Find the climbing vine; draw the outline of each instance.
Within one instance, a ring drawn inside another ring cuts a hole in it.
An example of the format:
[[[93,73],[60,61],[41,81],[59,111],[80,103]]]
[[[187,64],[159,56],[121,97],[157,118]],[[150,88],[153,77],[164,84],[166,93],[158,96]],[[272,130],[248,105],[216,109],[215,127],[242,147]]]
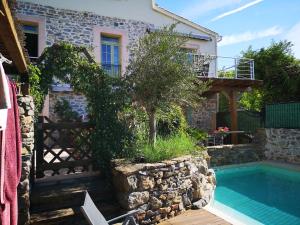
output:
[[[40,113],[43,107],[44,100],[46,93],[43,89],[42,91],[41,82],[41,72],[37,66],[30,64],[28,67],[29,80],[30,88],[30,94],[33,98],[35,105],[35,115],[38,115],[39,111]]]
[[[52,83],[54,77],[62,82],[70,83],[75,92],[83,94],[87,99],[88,104],[87,108],[89,115],[90,121],[95,124],[95,129],[92,133],[92,151],[98,162],[99,168],[107,168],[112,158],[124,156],[126,148],[131,141],[131,136],[129,131],[123,120],[119,118],[119,112],[129,103],[124,92],[122,80],[119,78],[113,78],[106,74],[97,63],[92,60],[84,47],[79,47],[63,42],[54,45],[46,49],[39,60],[38,65],[43,78],[40,83],[42,89],[48,89]]]

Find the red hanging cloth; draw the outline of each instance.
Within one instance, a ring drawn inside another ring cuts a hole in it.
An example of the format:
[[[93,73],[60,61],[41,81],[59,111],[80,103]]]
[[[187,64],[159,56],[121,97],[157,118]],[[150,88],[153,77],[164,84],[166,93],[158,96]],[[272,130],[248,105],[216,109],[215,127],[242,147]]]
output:
[[[21,157],[21,150],[22,146],[21,137],[20,127],[18,106],[16,94],[16,85],[9,81],[9,91],[12,108],[8,109],[7,121],[7,125],[5,131],[1,131],[1,149],[2,161],[0,162],[2,169],[4,166],[4,171],[1,171],[1,180],[4,181],[3,186],[3,193],[0,194],[0,198],[2,196],[0,207],[0,225],[17,225],[18,219],[17,191],[17,187],[19,183],[21,175],[22,166]]]

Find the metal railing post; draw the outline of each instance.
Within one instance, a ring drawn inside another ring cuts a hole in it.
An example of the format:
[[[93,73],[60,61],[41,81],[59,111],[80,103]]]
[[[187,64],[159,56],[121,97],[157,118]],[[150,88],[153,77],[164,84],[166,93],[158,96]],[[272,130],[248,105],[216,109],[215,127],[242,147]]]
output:
[[[252,80],[256,79],[255,78],[254,75],[255,77],[254,71],[254,67],[255,69],[254,65],[255,67],[254,60],[251,60],[252,63],[250,64],[252,65],[251,70]]]
[[[236,80],[238,77],[237,64],[237,59],[235,57],[235,76]]]

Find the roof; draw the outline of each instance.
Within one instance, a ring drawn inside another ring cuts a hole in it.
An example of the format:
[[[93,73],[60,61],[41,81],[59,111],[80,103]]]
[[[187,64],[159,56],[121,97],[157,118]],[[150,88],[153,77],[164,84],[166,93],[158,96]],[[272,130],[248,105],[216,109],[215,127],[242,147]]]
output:
[[[193,34],[177,33],[179,36],[187,37],[193,39],[201,40],[206,41],[212,41],[212,38],[209,36],[199,35]],[[148,27],[147,32],[151,33],[157,31],[161,30],[160,29],[154,28],[149,28]]]
[[[15,0],[0,0],[0,31],[1,29],[0,36],[0,52],[8,59],[13,61],[13,67],[15,68],[8,67],[9,71],[17,72],[22,74],[26,73],[27,69],[28,55],[24,47],[24,35],[21,29],[17,19],[16,19],[14,11],[12,9],[14,8]]]
[[[160,13],[165,15],[166,16],[170,17],[178,21],[191,27],[200,31],[216,37],[218,41],[221,40],[221,36],[217,33],[200,25],[189,20],[185,18],[171,12],[163,8],[158,6],[155,1],[156,0],[152,0],[152,8],[156,11]]]

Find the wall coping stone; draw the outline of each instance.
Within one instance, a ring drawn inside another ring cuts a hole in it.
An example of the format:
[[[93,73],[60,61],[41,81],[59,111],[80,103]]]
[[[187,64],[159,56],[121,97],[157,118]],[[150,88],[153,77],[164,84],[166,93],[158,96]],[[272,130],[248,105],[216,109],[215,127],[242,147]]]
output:
[[[175,158],[169,160],[165,160],[161,162],[155,163],[133,163],[127,160],[123,159],[118,159],[112,160],[112,164],[114,168],[114,170],[121,173],[125,175],[130,175],[142,170],[149,170],[156,169],[164,167],[169,166],[182,162],[188,161],[192,159],[192,156],[190,155],[185,155],[187,156],[183,156]]]

